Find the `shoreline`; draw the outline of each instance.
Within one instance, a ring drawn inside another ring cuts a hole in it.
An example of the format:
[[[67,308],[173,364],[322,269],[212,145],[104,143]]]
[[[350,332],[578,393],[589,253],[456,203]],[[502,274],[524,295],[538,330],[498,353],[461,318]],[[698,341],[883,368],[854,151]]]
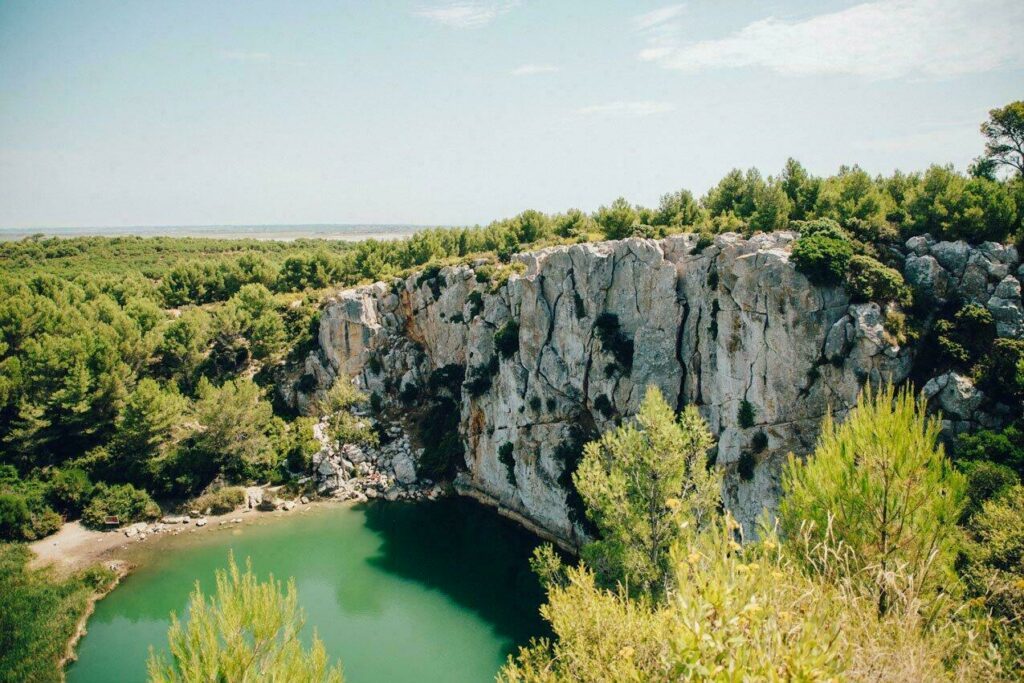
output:
[[[302,513],[307,510],[353,504],[349,501],[325,499],[310,501],[291,510],[263,511],[239,508],[221,515],[205,515],[206,524],[198,527],[192,519],[189,524],[166,525],[163,531],[142,537],[138,535],[131,537],[125,535],[126,526],[115,530],[98,530],[86,529],[78,520],[64,524],[58,532],[28,545],[35,557],[29,562],[29,569],[40,569],[48,566],[61,575],[66,575],[102,563],[127,563],[129,571],[136,566],[128,557],[138,555],[137,551],[150,546],[164,538],[186,534],[209,533],[248,525],[258,520],[273,521],[286,518],[294,512]],[[242,520],[233,523],[233,518]]]
[[[77,659],[77,646],[88,632],[88,622],[94,613],[98,602],[115,590],[125,578],[140,566],[139,554],[156,552],[166,539],[187,534],[208,534],[260,523],[271,523],[291,517],[293,511],[303,514],[312,511],[353,505],[354,501],[326,499],[312,501],[292,510],[259,511],[255,509],[237,509],[226,514],[206,516],[207,524],[197,527],[194,522],[174,529],[150,535],[145,538],[125,536],[126,527],[108,531],[85,529],[78,520],[63,525],[55,534],[27,545],[34,555],[28,566],[32,569],[50,568],[61,577],[101,564],[114,573],[114,577],[104,586],[89,597],[88,602],[63,650],[63,654],[56,664],[61,681],[66,680],[66,667]],[[232,524],[230,519],[242,519]]]
[[[131,571],[133,567],[126,561],[115,560],[110,562],[107,568],[114,572],[114,576],[108,584],[101,589],[93,593],[89,598],[85,609],[77,622],[75,630],[70,637],[65,646],[64,653],[57,665],[61,681],[67,680],[65,672],[68,665],[77,660],[77,645],[88,632],[87,623],[95,611],[97,603],[111,593]]]

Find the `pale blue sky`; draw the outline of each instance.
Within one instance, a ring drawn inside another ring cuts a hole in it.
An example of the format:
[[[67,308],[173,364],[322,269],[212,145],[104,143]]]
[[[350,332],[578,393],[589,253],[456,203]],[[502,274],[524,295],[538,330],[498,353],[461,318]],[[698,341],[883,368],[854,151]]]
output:
[[[933,161],[964,167],[983,147],[977,128],[987,110],[1024,96],[1024,3],[1020,0],[878,0],[874,2],[709,0],[683,2],[425,0],[382,2],[0,0],[0,227],[322,223],[470,224],[507,216],[526,208],[554,211],[574,206],[590,210],[619,196],[653,205],[661,194],[684,186],[699,194],[731,168],[755,166],[774,174],[791,155],[819,174],[834,172],[841,163],[857,163],[872,172],[922,168]]]

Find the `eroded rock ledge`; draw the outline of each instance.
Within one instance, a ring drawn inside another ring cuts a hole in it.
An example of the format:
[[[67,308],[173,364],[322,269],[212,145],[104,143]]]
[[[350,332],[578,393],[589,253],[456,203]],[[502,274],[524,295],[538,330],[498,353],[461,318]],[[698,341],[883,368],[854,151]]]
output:
[[[788,260],[794,233],[780,232],[746,239],[736,234],[719,235],[711,245],[698,248],[697,235],[578,244],[516,255],[526,270],[498,286],[484,280],[472,266],[464,265],[339,292],[322,309],[318,347],[281,393],[302,411],[340,375],[351,376],[383,406],[407,406],[441,368],[461,367],[468,381],[455,389],[460,434],[466,446],[465,467],[456,488],[497,504],[511,514],[572,545],[581,534],[560,481],[568,458],[566,444],[610,427],[637,410],[646,386],[655,384],[672,403],[698,405],[718,439],[716,464],[725,469],[725,500],[747,529],[777,500],[780,465],[787,452],[806,453],[812,448],[823,415],[830,409],[840,416],[850,408],[864,382],[903,381],[910,373],[914,352],[886,330],[885,312],[875,303],[851,304],[844,289],[813,286]],[[961,292],[993,310],[1003,336],[1021,336],[1020,270],[1016,249],[988,243],[977,248],[916,238],[907,243],[905,271],[910,282],[940,298]],[[929,388],[938,402],[958,406],[957,423],[971,424],[980,403],[960,379],[944,377]],[[496,349],[496,332],[516,335],[503,354]]]

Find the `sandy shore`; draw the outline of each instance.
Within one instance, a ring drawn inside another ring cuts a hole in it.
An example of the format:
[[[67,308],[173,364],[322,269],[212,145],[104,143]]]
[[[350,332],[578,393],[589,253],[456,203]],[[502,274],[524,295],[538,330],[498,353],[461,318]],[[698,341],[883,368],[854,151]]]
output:
[[[36,557],[28,565],[32,568],[40,568],[49,565],[63,575],[101,563],[121,572],[129,571],[131,566],[124,566],[129,554],[137,555],[136,551],[148,545],[155,544],[163,537],[185,534],[200,534],[293,516],[307,510],[329,506],[341,506],[349,503],[341,501],[326,500],[300,505],[290,511],[281,510],[265,512],[239,509],[223,515],[210,515],[205,517],[207,524],[198,527],[193,519],[189,524],[169,525],[162,532],[148,534],[143,541],[139,536],[128,538],[123,529],[106,531],[88,529],[78,521],[67,523],[56,533],[29,545]]]

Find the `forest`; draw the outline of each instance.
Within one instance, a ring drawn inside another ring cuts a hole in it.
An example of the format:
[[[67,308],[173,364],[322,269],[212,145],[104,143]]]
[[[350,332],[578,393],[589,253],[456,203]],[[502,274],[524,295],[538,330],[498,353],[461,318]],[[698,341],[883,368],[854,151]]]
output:
[[[0,539],[16,543],[44,538],[70,519],[101,528],[108,516],[129,524],[229,484],[286,482],[307,473],[315,449],[311,418],[295,415],[275,397],[274,386],[281,369],[306,357],[317,333],[319,303],[334,289],[483,258],[499,269],[516,252],[574,242],[698,233],[704,243],[717,233],[796,230],[792,260],[814,283],[846,287],[853,300],[895,302],[906,312],[901,333],[919,334],[914,319],[932,306],[903,281],[897,245],[924,233],[940,239],[1024,244],[1024,173],[996,153],[997,130],[988,151],[965,174],[947,166],[875,176],[854,165],[822,178],[791,159],[775,176],[735,169],[699,198],[685,189],[664,195],[653,209],[619,198],[591,213],[575,209],[552,215],[530,210],[485,226],[428,229],[402,240],[268,242],[185,238],[32,238],[0,244]],[[874,387],[848,422],[826,424],[813,458],[787,466],[779,525],[766,527],[759,540],[741,546],[730,516],[717,508],[717,476],[700,458],[713,442],[695,409],[675,416],[659,396],[649,395],[636,427],[625,425],[587,446],[574,482],[599,533],[578,567],[567,567],[549,550],[535,560],[550,594],[544,613],[559,638],[522,650],[500,675],[507,680],[674,680],[687,677],[870,678],[901,665],[907,679],[971,675],[1010,678],[1024,669],[1024,535],[1024,422],[1019,410],[1004,428],[982,430],[942,445],[936,424],[909,390]],[[969,373],[991,394],[1019,407],[1024,401],[1024,341],[996,338],[991,314],[976,306],[956,304],[937,313],[941,320],[924,343],[932,363]],[[19,566],[25,560],[12,544],[0,562],[5,585],[38,586]],[[620,491],[632,468],[661,482],[656,491]],[[991,125],[1009,112],[1024,119],[1024,102],[993,111]],[[0,620],[14,619],[10,601]],[[6,602],[25,593],[3,591]]]

